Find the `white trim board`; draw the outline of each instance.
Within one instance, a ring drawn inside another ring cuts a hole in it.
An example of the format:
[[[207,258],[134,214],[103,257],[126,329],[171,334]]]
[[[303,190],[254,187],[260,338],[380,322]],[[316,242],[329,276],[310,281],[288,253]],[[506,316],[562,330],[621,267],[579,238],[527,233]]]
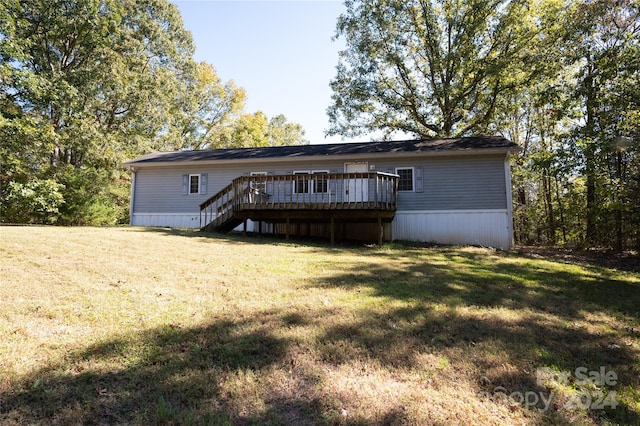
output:
[[[397,210],[396,214],[446,214],[466,214],[489,213],[508,213],[508,209],[463,209],[459,210]]]

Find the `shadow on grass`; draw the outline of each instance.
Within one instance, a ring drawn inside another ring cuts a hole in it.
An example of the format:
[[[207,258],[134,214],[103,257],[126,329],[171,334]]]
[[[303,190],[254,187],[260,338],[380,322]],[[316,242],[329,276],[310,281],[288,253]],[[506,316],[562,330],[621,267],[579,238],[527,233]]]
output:
[[[171,325],[130,336],[122,336],[68,355],[59,364],[49,365],[13,384],[1,397],[0,421],[7,423],[78,424],[330,424],[347,422],[338,414],[340,408],[323,385],[323,366],[343,365],[356,360],[373,360],[388,369],[406,369],[436,374],[441,366],[425,365],[420,355],[435,354],[450,366],[447,375],[461,367],[466,381],[475,385],[477,391],[490,393],[498,387],[517,392],[549,392],[536,381],[535,368],[548,367],[573,372],[578,366],[597,371],[602,365],[618,374],[616,389],[639,388],[640,354],[624,340],[638,338],[639,285],[619,280],[609,272],[597,268],[561,269],[542,262],[514,263],[510,255],[447,249],[359,250],[362,256],[374,256],[377,262],[353,265],[348,272],[340,272],[311,283],[315,287],[339,289],[356,294],[366,287],[380,304],[376,307],[355,306],[353,315],[339,316],[328,307],[305,312],[281,311],[258,312],[213,319],[206,326],[191,328]],[[605,413],[608,419],[625,424],[640,423],[640,416],[630,400],[620,400],[617,409]],[[393,424],[406,422],[402,406],[394,406],[377,419],[363,418],[361,424]],[[314,337],[287,337],[286,329],[309,326],[318,328]],[[555,407],[543,417],[551,422],[571,423],[568,412]],[[300,351],[317,360],[314,371],[298,365]],[[577,323],[593,322],[588,315],[603,316],[603,324],[593,323],[589,329]],[[285,380],[289,385],[277,388],[271,380]],[[617,318],[624,328],[605,322]],[[254,403],[251,407],[241,406],[238,401]],[[171,235],[181,235],[182,231],[166,230]],[[317,251],[334,250],[318,245]]]
[[[579,366],[597,372],[602,366],[618,375],[614,390],[633,389],[632,398],[640,387],[640,352],[629,343],[640,338],[640,285],[619,279],[612,271],[598,267],[551,264],[541,260],[524,263],[504,251],[493,254],[444,248],[434,248],[427,251],[412,249],[375,253],[389,260],[373,264],[364,262],[350,271],[317,281],[313,286],[358,291],[366,287],[383,300],[399,300],[407,303],[408,307],[363,315],[363,319],[327,330],[320,343],[326,346],[324,353],[328,362],[340,363],[367,354],[393,367],[415,363],[414,353],[422,351],[434,351],[454,356],[452,363],[474,362],[479,372],[475,378],[480,389],[490,393],[497,386],[522,393],[546,391],[536,381],[535,370],[541,366],[573,374]],[[632,400],[620,400],[616,409],[607,411],[609,418],[622,424],[640,424],[640,414]],[[516,367],[516,371],[510,371],[495,363],[496,352],[500,361]],[[596,417],[603,413],[591,412]]]
[[[138,229],[144,232],[153,233],[161,235],[174,236],[208,240],[213,242],[217,241],[234,244],[259,245],[265,244],[272,245],[272,244],[309,247],[328,252],[333,252],[343,249],[361,249],[364,247],[375,247],[374,243],[350,240],[342,241],[332,245],[328,239],[312,237],[297,237],[293,236],[288,240],[282,235],[277,235],[266,233],[261,234],[254,232],[248,232],[245,236],[242,232],[236,231],[232,231],[228,233],[208,232],[203,232],[197,229],[183,229],[156,227],[139,227]]]
[[[282,423],[283,419],[300,417],[305,421],[304,413],[317,413],[314,401],[293,400],[269,396],[268,409],[258,416],[244,413],[239,407],[226,405],[234,399],[232,393],[244,391],[232,386],[225,389],[221,383],[231,375],[254,375],[259,378],[260,372],[284,363],[290,342],[286,339],[276,337],[270,332],[285,324],[286,319],[271,313],[264,313],[258,317],[237,321],[218,320],[203,328],[183,328],[179,326],[169,326],[145,332],[140,335],[117,338],[87,348],[80,352],[70,354],[58,365],[51,365],[25,378],[17,387],[6,392],[0,401],[0,423],[39,424],[227,424]],[[256,394],[254,398],[264,398],[263,394]]]

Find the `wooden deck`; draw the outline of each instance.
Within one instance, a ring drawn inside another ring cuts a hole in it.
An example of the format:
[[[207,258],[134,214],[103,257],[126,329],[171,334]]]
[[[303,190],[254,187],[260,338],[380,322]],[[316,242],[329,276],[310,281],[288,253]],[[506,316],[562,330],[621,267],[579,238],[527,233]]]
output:
[[[207,231],[215,230],[225,232],[231,230],[247,219],[272,223],[352,221],[390,222],[396,214],[398,175],[378,172],[366,172],[364,173],[328,173],[281,175],[243,176],[234,179],[232,183],[200,205],[200,229]]]

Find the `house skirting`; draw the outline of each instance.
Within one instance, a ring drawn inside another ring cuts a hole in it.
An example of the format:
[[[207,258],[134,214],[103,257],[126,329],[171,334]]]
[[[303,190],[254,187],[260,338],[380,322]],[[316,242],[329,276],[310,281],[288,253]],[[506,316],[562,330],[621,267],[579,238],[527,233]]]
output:
[[[507,250],[512,247],[512,226],[508,209],[499,210],[458,210],[436,211],[397,211],[392,224],[392,234],[394,240],[400,240],[430,242],[445,244],[467,244],[493,247]]]
[[[508,209],[497,210],[457,210],[435,211],[397,211],[391,224],[385,226],[384,240],[398,240],[428,242],[444,244],[467,244],[493,247],[507,250],[512,248],[512,225]],[[200,214],[166,213],[137,213],[131,217],[131,226],[150,226],[180,228],[200,228]],[[303,224],[294,229],[291,235],[327,236],[327,224]],[[376,231],[370,224],[364,224],[360,227],[352,223],[347,229],[346,239],[358,239],[351,233],[356,232],[366,239],[375,239]],[[247,232],[259,232],[258,222],[247,220]],[[262,232],[268,233],[273,232],[272,225],[262,224]],[[243,224],[235,229],[242,232]]]
[[[153,227],[165,227],[183,229],[198,229],[200,226],[200,217],[199,213],[137,213],[132,215],[130,223],[132,226]],[[259,223],[247,220],[247,232],[259,232],[260,228]],[[272,232],[272,225],[264,224],[263,222],[261,231],[267,233]],[[243,231],[243,225],[241,225],[236,228],[237,231]]]
[[[199,213],[136,213],[131,216],[130,224],[133,226],[154,227],[187,228],[199,228],[200,224],[200,217]]]

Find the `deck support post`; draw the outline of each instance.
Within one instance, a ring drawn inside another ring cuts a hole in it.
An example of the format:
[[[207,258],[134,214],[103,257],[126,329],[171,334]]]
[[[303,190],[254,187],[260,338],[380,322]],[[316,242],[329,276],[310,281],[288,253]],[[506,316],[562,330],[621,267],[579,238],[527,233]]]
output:
[[[330,231],[331,245],[334,245],[335,243],[335,220],[333,216],[332,216],[330,220]]]
[[[381,217],[378,217],[378,245],[382,247],[383,241],[384,229]]]
[[[287,216],[286,221],[286,233],[285,231],[286,236],[286,240],[289,240],[290,232],[290,220]]]
[[[243,224],[243,235],[246,236],[247,232],[247,219],[244,219]]]
[[[262,227],[262,223],[264,222],[260,221],[258,222],[259,228],[259,235],[262,235],[263,232]]]

